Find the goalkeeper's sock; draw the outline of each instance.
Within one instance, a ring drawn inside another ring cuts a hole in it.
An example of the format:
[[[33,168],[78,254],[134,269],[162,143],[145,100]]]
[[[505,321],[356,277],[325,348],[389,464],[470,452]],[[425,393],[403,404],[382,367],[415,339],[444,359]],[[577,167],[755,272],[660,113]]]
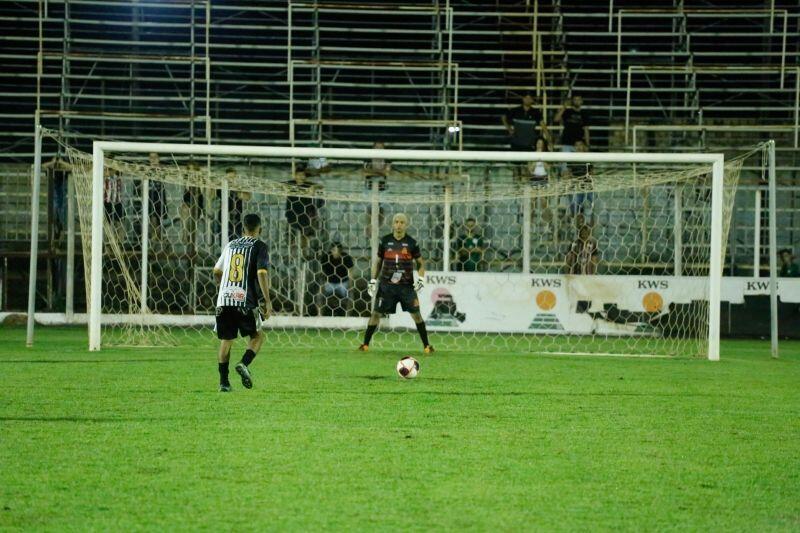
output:
[[[425,321],[420,322],[415,324],[423,344],[423,347],[427,347],[429,344],[428,336]]]
[[[229,362],[225,362],[223,363],[218,363],[218,369],[220,376],[220,384],[229,384]]]
[[[250,364],[256,356],[256,353],[252,350],[251,349],[247,349],[244,354],[241,360],[241,361],[245,366],[249,366]]]
[[[368,325],[368,326],[365,333],[363,345],[369,345],[370,342],[373,335],[377,328],[377,325]]]

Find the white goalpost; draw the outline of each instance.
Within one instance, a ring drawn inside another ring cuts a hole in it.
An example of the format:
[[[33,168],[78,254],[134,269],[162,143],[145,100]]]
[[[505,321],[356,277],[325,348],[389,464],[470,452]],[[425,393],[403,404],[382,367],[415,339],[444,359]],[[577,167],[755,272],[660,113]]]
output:
[[[765,143],[731,160],[717,154],[494,152],[191,145],[165,143],[95,142],[93,154],[83,153],[46,131],[46,142],[57,141],[68,161],[79,222],[83,264],[66,283],[85,282],[86,313],[35,313],[36,320],[46,324],[89,324],[91,350],[106,346],[206,346],[214,320],[216,291],[210,269],[227,240],[240,234],[243,213],[259,213],[264,221],[262,236],[271,248],[274,314],[264,326],[276,348],[345,348],[360,341],[371,304],[366,288],[380,236],[390,232],[393,213],[406,212],[427,264],[426,286],[418,294],[419,306],[439,349],[525,353],[719,357],[720,321],[743,300],[743,278],[722,278],[739,175],[745,160],[759,153],[774,205],[774,143]],[[376,335],[378,345],[414,351],[413,322],[400,311],[384,319]],[[334,249],[348,256],[349,267],[338,289],[331,282]],[[776,307],[774,268],[771,264],[771,309]],[[28,345],[32,344],[34,313],[29,314]],[[775,350],[777,312],[772,314],[773,355]],[[36,286],[32,284],[28,307],[33,308]],[[774,219],[770,225],[770,246],[774,246]],[[31,271],[36,272],[36,256],[31,256]],[[31,212],[39,211],[34,197]]]
[[[528,163],[533,159],[550,165],[593,164],[629,165],[633,170],[633,180],[637,179],[636,165],[693,165],[701,175],[710,175],[710,206],[708,236],[707,294],[702,298],[708,302],[706,356],[711,361],[719,360],[720,310],[723,243],[723,225],[725,161],[723,154],[623,153],[580,153],[540,152],[536,153],[465,151],[344,149],[230,145],[213,145],[95,141],[93,145],[91,172],[91,239],[90,290],[87,304],[89,315],[89,350],[101,349],[104,228],[104,170],[107,158],[115,154],[140,154],[155,153],[189,156],[270,158],[295,161],[316,158],[352,161],[382,160],[467,165],[474,162],[489,162],[508,165]],[[531,260],[531,202],[526,200],[522,204],[522,256],[523,272],[529,273]],[[445,185],[441,212],[444,227],[448,228],[451,222],[450,205],[452,190]],[[526,191],[527,198],[554,196],[567,193],[555,192],[559,184],[546,192]],[[351,328],[364,320],[356,317],[342,317],[341,323]],[[223,232],[227,230],[227,204],[222,201]],[[445,252],[442,263],[444,272],[450,271],[450,254]],[[143,309],[147,300],[147,283],[145,279],[141,282]],[[142,254],[147,254],[147,227],[142,232]],[[325,319],[317,318],[303,322],[309,327],[325,323]],[[450,246],[450,231],[444,231],[442,237],[446,246]],[[227,196],[228,182],[222,182],[223,198]],[[465,192],[461,201],[471,201],[470,192]],[[378,221],[374,208],[371,213],[372,224]],[[682,217],[678,217],[674,225],[680,227]],[[146,189],[142,197],[147,210]],[[142,268],[141,276],[147,276],[147,268]],[[674,275],[681,276],[680,265]]]

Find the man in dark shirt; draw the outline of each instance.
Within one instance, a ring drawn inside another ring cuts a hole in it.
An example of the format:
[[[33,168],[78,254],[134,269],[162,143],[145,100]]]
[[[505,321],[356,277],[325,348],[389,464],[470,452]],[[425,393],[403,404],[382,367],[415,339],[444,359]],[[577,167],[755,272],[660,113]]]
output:
[[[541,110],[534,107],[535,101],[534,97],[531,93],[526,91],[522,96],[521,105],[508,110],[502,119],[509,137],[510,151],[533,151],[536,138],[540,135],[537,131],[539,127],[543,136],[546,132],[546,128]],[[514,177],[518,179],[523,177],[525,170],[525,164],[519,163],[512,165]]]
[[[309,241],[315,234],[318,223],[319,211],[324,204],[324,199],[311,197],[314,192],[322,188],[319,184],[306,180],[306,169],[298,165],[293,180],[285,182],[298,193],[308,194],[309,196],[286,195],[285,215],[290,228],[292,238],[299,238],[301,247],[305,254]]]
[[[205,199],[201,188],[192,186],[184,187],[183,200],[179,208],[179,215],[181,226],[182,240],[187,245],[195,244],[195,237],[199,226],[198,221],[205,213]],[[188,183],[197,183],[200,179],[201,170],[199,164],[194,161],[190,161],[185,169]]]
[[[794,257],[791,250],[789,248],[785,248],[778,251],[780,263],[778,275],[782,277],[800,277],[800,267],[793,261]]]
[[[349,289],[350,269],[354,267],[354,262],[351,256],[344,251],[340,242],[333,242],[329,250],[320,257],[321,266],[325,281],[321,289],[318,307],[321,311],[332,296],[339,300],[339,305],[334,309],[346,311],[349,301]]]
[[[252,197],[251,192],[239,190],[233,190],[229,192],[228,204],[229,218],[228,234],[230,240],[240,237],[242,233],[242,218],[244,211],[244,202]],[[236,184],[237,177],[235,168],[231,167],[226,169],[226,178],[229,183]]]
[[[537,128],[541,128],[542,135],[546,128],[541,110],[534,107],[535,101],[534,96],[529,92],[525,92],[522,97],[521,105],[510,109],[507,112],[502,118],[503,123],[508,134],[510,147],[512,151],[532,151],[536,138],[541,134],[537,132]]]
[[[593,167],[591,163],[571,163],[566,165],[565,178],[573,180],[574,187],[578,192],[572,195],[570,201],[570,213],[574,216],[578,214],[586,214],[591,215],[591,209],[593,205],[594,195],[592,191],[593,187],[593,179],[592,175]],[[584,153],[588,151],[588,147],[582,139],[575,140],[574,148],[576,153]]]
[[[580,227],[578,237],[571,243],[565,259],[568,274],[582,274],[589,275],[596,274],[599,261],[599,253],[597,240],[592,237],[591,228],[587,223]]]
[[[151,238],[160,240],[162,236],[163,224],[167,218],[167,197],[164,182],[157,179],[150,179],[148,186],[149,208],[149,219]],[[153,152],[149,153],[150,172],[154,175],[159,172],[160,160],[158,153]]]
[[[425,323],[420,313],[417,293],[423,288],[425,271],[424,262],[416,240],[405,233],[409,224],[408,217],[402,213],[396,213],[392,222],[393,232],[381,238],[377,258],[372,267],[372,278],[369,283],[368,292],[371,297],[376,296],[363,343],[359,347],[360,351],[368,351],[370,341],[379,323],[382,314],[393,314],[399,302],[403,311],[408,312],[414,321],[422,342],[424,353],[430,354],[435,351],[429,343]],[[417,267],[417,278],[415,281],[414,270],[415,262]],[[380,282],[376,279],[380,273]]]
[[[588,146],[590,145],[589,138],[589,124],[587,112],[582,108],[582,97],[574,94],[562,107],[557,113],[554,119],[556,123],[560,123],[563,127],[561,136],[562,152],[575,152],[575,141],[582,140]]]

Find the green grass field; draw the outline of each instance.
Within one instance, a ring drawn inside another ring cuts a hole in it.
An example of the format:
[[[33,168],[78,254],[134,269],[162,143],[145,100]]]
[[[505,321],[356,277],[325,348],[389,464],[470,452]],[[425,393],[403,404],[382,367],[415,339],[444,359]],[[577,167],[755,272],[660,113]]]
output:
[[[189,529],[344,530],[586,530],[800,530],[800,343],[784,342],[780,360],[771,360],[767,341],[723,341],[721,361],[472,353],[467,349],[421,356],[419,379],[404,382],[394,376],[394,364],[401,354],[379,348],[365,355],[331,340],[317,350],[271,350],[268,342],[252,366],[256,388],[245,391],[235,379],[233,394],[218,394],[215,344],[210,334],[206,349],[112,349],[87,353],[85,329],[38,329],[36,348],[24,348],[24,329],[0,327],[0,529],[49,530],[185,530]],[[232,360],[238,360],[244,344],[238,343]]]

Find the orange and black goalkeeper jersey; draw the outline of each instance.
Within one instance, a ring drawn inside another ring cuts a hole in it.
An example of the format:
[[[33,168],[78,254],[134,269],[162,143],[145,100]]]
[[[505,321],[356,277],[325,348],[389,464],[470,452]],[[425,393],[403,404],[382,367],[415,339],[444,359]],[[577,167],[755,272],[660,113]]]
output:
[[[383,260],[380,275],[380,284],[413,284],[414,260],[421,256],[417,241],[408,235],[400,239],[396,239],[392,233],[381,238],[378,249],[378,257]]]

